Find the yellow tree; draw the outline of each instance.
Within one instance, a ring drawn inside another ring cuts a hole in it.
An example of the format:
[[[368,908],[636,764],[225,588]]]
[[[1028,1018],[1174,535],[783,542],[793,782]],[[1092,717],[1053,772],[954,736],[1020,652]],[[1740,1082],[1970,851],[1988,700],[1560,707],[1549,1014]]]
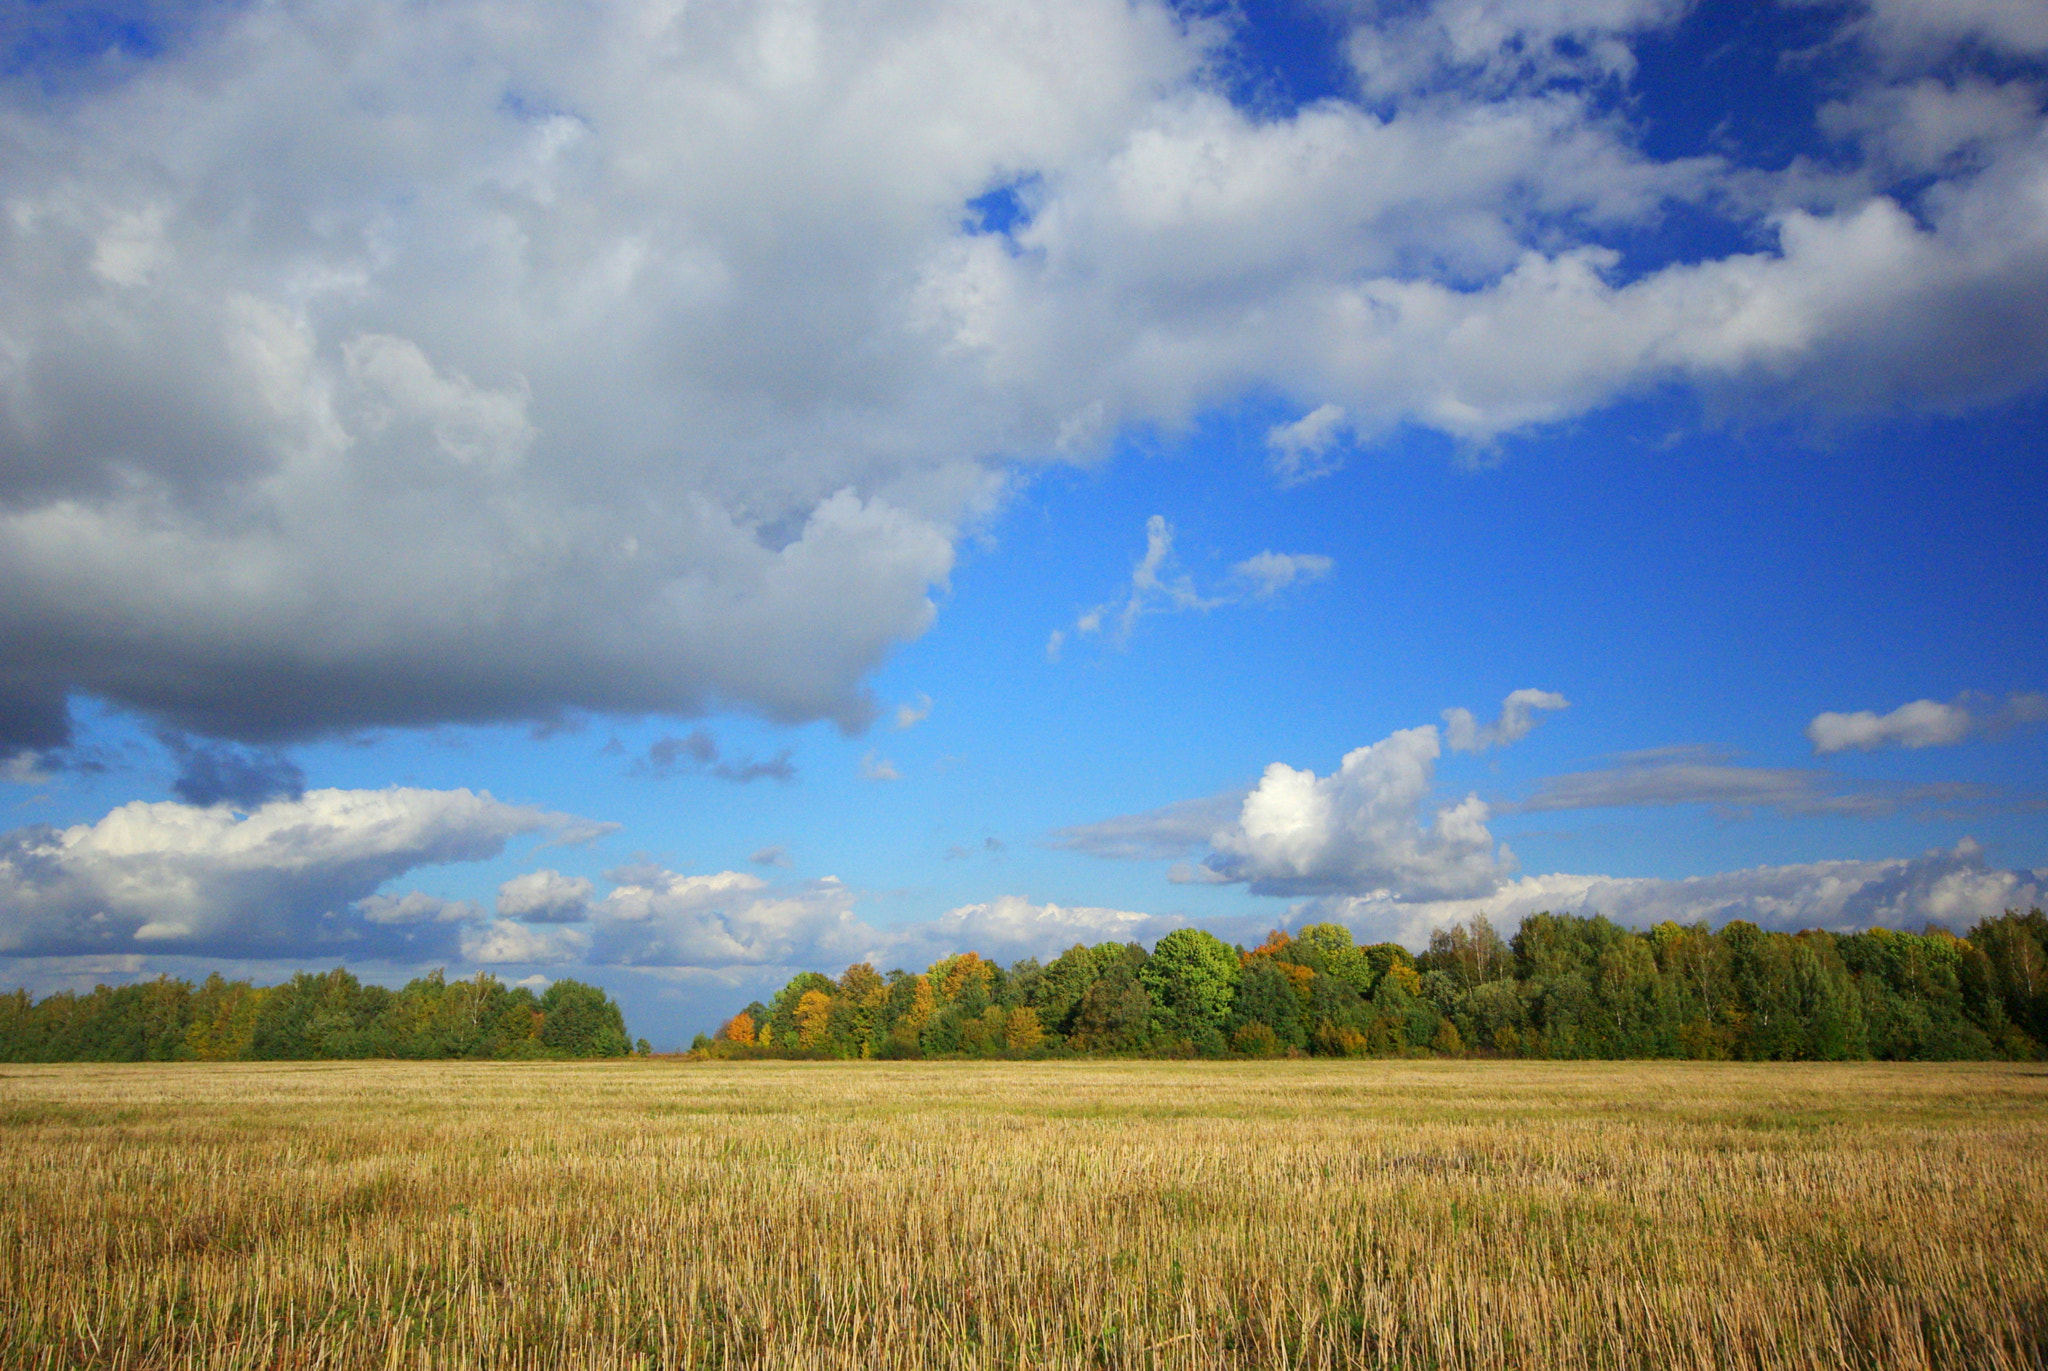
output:
[[[1035,1008],[1028,1006],[1020,1006],[1010,1011],[1005,1022],[1004,1033],[1005,1044],[1009,1051],[1016,1054],[1027,1054],[1041,1048],[1045,1036]]]
[[[823,992],[815,989],[804,992],[795,1009],[794,1016],[797,1025],[799,1046],[806,1049],[815,1049],[824,1045],[828,1036],[832,1007],[832,998]]]

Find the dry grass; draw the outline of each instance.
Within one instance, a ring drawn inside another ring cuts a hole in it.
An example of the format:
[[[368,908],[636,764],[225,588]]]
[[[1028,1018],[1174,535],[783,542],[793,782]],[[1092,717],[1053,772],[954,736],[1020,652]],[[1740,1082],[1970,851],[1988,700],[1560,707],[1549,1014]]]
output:
[[[2048,1343],[2048,1076],[2040,1067],[1462,1063],[701,1064],[605,1063],[0,1068],[0,1362],[10,1367],[762,1366],[2039,1367]]]

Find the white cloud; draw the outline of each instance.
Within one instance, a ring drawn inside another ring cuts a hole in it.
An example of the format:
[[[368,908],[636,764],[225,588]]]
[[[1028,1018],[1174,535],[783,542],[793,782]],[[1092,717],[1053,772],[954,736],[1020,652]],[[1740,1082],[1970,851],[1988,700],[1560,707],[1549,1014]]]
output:
[[[1951,705],[1925,699],[1910,702],[1882,715],[1866,710],[1848,713],[1822,712],[1812,720],[1805,732],[1816,754],[1829,754],[1853,749],[1866,751],[1890,745],[1913,749],[1954,744],[1980,731],[1998,731],[2048,720],[2048,697],[2038,692],[2014,692],[1996,710],[1972,712],[1969,695]]]
[[[1568,708],[1568,702],[1561,694],[1537,689],[1519,689],[1506,696],[1499,719],[1491,726],[1480,726],[1469,710],[1454,708],[1443,710],[1447,748],[1454,752],[1482,752],[1493,747],[1510,745],[1528,734],[1536,725],[1535,711],[1553,711]]]
[[[1565,6],[1549,0],[1438,0],[1418,8],[1383,8],[1373,20],[1355,26],[1348,47],[1352,64],[1368,94],[1377,98],[1409,96],[1450,84],[1499,92],[1563,81],[1598,82],[1629,77],[1636,67],[1629,41],[1641,34],[1674,25],[1689,9],[1688,0],[1584,0]]]
[[[1490,811],[1476,794],[1437,810],[1427,827],[1420,814],[1433,784],[1441,742],[1434,726],[1397,731],[1382,741],[1347,753],[1336,773],[1323,777],[1276,762],[1269,766],[1258,786],[1245,799],[1234,824],[1213,834],[1209,870],[1250,884],[1257,893],[1302,893],[1390,889],[1406,897],[1467,894],[1492,887],[1514,862],[1504,846],[1497,848],[1486,826]]]
[[[1334,569],[1334,561],[1330,557],[1318,554],[1286,554],[1264,551],[1233,566],[1232,573],[1235,578],[1248,584],[1255,598],[1266,599],[1293,585],[1308,583],[1328,575]]]
[[[1149,613],[1194,611],[1203,612],[1253,599],[1269,599],[1287,587],[1320,579],[1335,567],[1332,558],[1317,554],[1286,554],[1264,551],[1231,567],[1231,583],[1206,596],[1198,590],[1192,577],[1181,568],[1174,551],[1175,529],[1162,515],[1151,515],[1146,524],[1146,550],[1133,569],[1128,590],[1121,598],[1090,608],[1077,617],[1072,630],[1080,637],[1102,632],[1106,617],[1113,626],[1109,637],[1119,647],[1127,644],[1140,618]],[[1048,660],[1057,661],[1067,638],[1064,631],[1055,629],[1047,643]]]
[[[861,763],[861,775],[865,780],[885,782],[902,780],[901,773],[890,759],[881,755],[877,750],[871,749],[864,754]]]
[[[1975,41],[2018,57],[2048,53],[2048,13],[2030,0],[1868,0],[1861,32],[1878,50],[1895,61],[1936,60],[1960,42]]]
[[[567,923],[580,921],[588,917],[590,901],[594,888],[590,880],[580,877],[570,878],[553,869],[541,869],[511,878],[500,885],[496,902],[497,913],[503,918],[533,923]]]
[[[915,702],[900,704],[896,709],[893,720],[893,727],[899,731],[908,730],[929,717],[934,704],[929,695],[920,694]]]
[[[760,878],[740,871],[698,876],[658,871],[613,889],[594,909],[594,961],[639,965],[719,967],[747,965],[813,967],[852,962],[889,943],[889,936],[863,923],[852,913],[857,893],[832,878],[774,888]]]
[[[1808,725],[1807,734],[1816,754],[1828,754],[1850,749],[1867,750],[1886,745],[1916,748],[1953,744],[1963,739],[1970,731],[1972,720],[1967,709],[1923,699],[1905,704],[1882,716],[1868,710],[1851,713],[1823,712]]]
[[[1295,421],[1274,426],[1266,435],[1270,466],[1283,485],[1292,485],[1330,474],[1340,463],[1330,453],[1345,433],[1346,415],[1342,406],[1325,403]]]
[[[949,953],[970,949],[1004,963],[1032,955],[1046,960],[1077,943],[1092,945],[1107,941],[1148,943],[1184,924],[1184,919],[1109,908],[1034,904],[1021,896],[1011,895],[954,908],[927,925],[913,925],[899,932],[901,951],[915,951],[925,964]]]
[[[460,942],[461,953],[468,961],[482,965],[523,964],[557,964],[579,960],[591,944],[590,933],[580,928],[560,926],[537,927],[531,924],[500,919],[464,930]]]
[[[1603,914],[1627,926],[1646,927],[1662,921],[1721,923],[1740,918],[1783,932],[1814,928],[1850,931],[1876,926],[1917,930],[1930,921],[1960,930],[2009,908],[2025,909],[2048,902],[2048,871],[2004,870],[1988,866],[1982,846],[1966,838],[1955,847],[1908,859],[1826,861],[1674,879],[1549,874],[1504,881],[1492,892],[1455,900],[1405,901],[1384,893],[1312,901],[1295,911],[1295,921],[1335,918],[1363,936],[1423,946],[1431,930],[1483,913],[1498,926],[1512,928],[1529,914],[1543,911]]]
[[[381,791],[312,790],[295,799],[271,801],[243,816],[224,806],[200,807],[171,802],[126,804],[92,825],[16,829],[0,838],[0,954],[117,953],[144,943],[153,951],[235,956],[381,955],[436,957],[452,944],[449,923],[468,907],[415,893],[395,900],[375,893],[384,882],[423,866],[489,859],[517,835],[590,829],[586,821],[529,807],[503,804],[486,793],[395,788]]]
[[[883,927],[870,926],[853,912],[859,893],[832,879],[776,885],[739,871],[696,876],[656,870],[634,873],[636,879],[613,890],[594,910],[590,962],[715,972],[741,968],[820,969],[832,972],[855,961],[921,967],[946,954],[971,949],[999,959],[1053,955],[1076,942],[1151,940],[1185,922],[1181,919],[1106,908],[1036,904],[1016,895],[956,907],[931,919]]]

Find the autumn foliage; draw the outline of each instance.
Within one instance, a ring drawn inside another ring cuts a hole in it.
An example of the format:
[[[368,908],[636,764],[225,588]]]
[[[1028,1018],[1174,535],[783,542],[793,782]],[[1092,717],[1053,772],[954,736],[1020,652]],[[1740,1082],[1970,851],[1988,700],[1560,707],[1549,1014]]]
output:
[[[1029,1057],[1046,1055],[1631,1058],[1790,1060],[2040,1058],[2048,1041],[2048,918],[2037,910],[1983,921],[1964,938],[1945,930],[1774,933],[1745,922],[1629,930],[1597,916],[1536,913],[1506,940],[1482,917],[1436,932],[1420,956],[1395,943],[1358,946],[1346,928],[1327,922],[1270,934],[1255,948],[1231,947],[1199,929],[1175,930],[1149,950],[1136,943],[1073,947],[1046,965],[1031,958],[1003,967],[971,950],[943,958],[920,973],[853,964],[836,980],[807,971],[697,1045],[701,1056]]]

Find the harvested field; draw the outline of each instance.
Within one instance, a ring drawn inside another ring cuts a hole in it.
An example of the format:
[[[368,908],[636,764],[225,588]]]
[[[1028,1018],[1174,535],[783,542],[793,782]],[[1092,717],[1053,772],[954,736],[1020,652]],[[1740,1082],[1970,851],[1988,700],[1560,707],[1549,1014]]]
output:
[[[1454,1062],[706,1064],[660,1060],[570,1064],[265,1064],[0,1068],[0,1363],[12,1367],[1012,1367],[2038,1367],[2048,1363],[2048,1070],[2040,1066]]]

